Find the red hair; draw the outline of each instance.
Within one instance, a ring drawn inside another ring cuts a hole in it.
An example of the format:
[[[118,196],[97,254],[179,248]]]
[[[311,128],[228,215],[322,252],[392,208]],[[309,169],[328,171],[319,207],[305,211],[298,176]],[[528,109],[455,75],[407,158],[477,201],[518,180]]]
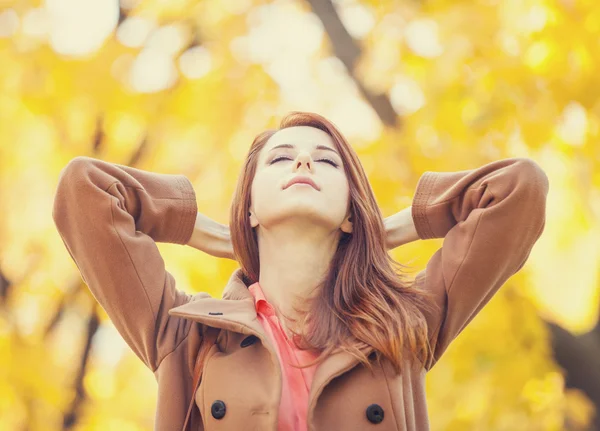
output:
[[[432,355],[427,336],[427,323],[422,311],[433,307],[434,303],[430,293],[418,288],[402,273],[404,265],[397,262],[388,254],[384,221],[367,177],[357,155],[335,125],[316,113],[292,111],[283,117],[278,128],[264,131],[255,137],[241,171],[232,202],[230,214],[230,229],[234,255],[240,265],[245,284],[249,285],[259,281],[260,266],[257,236],[248,218],[252,183],[256,170],[259,153],[273,134],[282,129],[297,126],[315,127],[329,134],[342,158],[349,184],[353,230],[351,234],[343,233],[328,269],[316,287],[318,293],[303,301],[302,305],[293,307],[300,317],[302,332],[292,331],[301,342],[298,347],[304,349],[315,349],[321,352],[317,360],[299,367],[306,367],[321,361],[337,349],[347,351],[371,369],[368,357],[360,350],[370,346],[381,356],[388,358],[399,373],[407,354],[413,359],[417,358],[424,364],[428,363]]]

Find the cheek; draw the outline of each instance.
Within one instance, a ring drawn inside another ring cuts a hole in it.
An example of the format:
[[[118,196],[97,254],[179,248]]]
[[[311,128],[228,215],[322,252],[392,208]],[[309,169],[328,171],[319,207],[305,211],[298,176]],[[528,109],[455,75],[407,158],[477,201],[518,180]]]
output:
[[[345,175],[339,173],[333,174],[327,179],[327,188],[332,190],[335,193],[341,198],[346,198],[349,194],[349,184],[347,179]]]
[[[327,199],[331,206],[336,209],[336,212],[345,212],[348,206],[349,202],[349,193],[348,189],[342,186],[338,190],[334,190],[330,193],[328,195]]]
[[[256,175],[252,184],[251,191],[251,201],[256,207],[270,200],[278,199],[277,198],[279,184],[278,179],[272,176],[262,174],[260,175]]]
[[[337,211],[345,211],[349,201],[349,185],[345,177],[340,177],[339,176],[330,178],[328,182],[323,185],[322,191],[324,194],[325,202]]]

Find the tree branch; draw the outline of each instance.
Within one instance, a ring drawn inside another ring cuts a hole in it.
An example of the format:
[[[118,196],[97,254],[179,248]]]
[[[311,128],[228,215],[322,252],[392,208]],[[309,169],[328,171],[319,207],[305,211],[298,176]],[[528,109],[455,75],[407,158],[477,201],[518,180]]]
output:
[[[584,392],[595,406],[596,412],[592,427],[589,431],[600,431],[600,384],[600,337],[593,331],[577,336],[552,322],[545,322],[551,334],[552,345],[554,357],[559,366],[564,369],[566,388],[576,388]]]
[[[361,48],[357,41],[351,36],[343,24],[333,4],[330,0],[307,0],[313,11],[320,19],[331,41],[334,53],[342,62],[346,67],[350,75],[356,83],[361,93],[371,106],[385,125],[398,128],[398,130],[401,126],[401,117],[395,111],[387,94],[375,94],[365,87],[356,74],[355,66],[361,55]]]
[[[99,327],[99,317],[97,304],[93,302],[92,310],[88,319],[87,330],[84,349],[81,358],[74,384],[76,395],[69,408],[65,413],[63,417],[63,430],[68,430],[74,428],[78,420],[81,405],[84,403],[87,397],[83,383],[84,378],[87,371],[88,362],[90,355],[93,338]]]

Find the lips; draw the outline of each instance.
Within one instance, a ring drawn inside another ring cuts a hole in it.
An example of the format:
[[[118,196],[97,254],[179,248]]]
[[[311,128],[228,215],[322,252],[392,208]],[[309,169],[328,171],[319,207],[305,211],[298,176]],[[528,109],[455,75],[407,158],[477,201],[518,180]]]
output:
[[[311,185],[314,189],[319,190],[319,188],[316,184],[310,177],[304,176],[298,175],[300,176],[296,176],[290,180],[284,188],[285,189],[286,189],[292,185],[298,183],[302,183]]]

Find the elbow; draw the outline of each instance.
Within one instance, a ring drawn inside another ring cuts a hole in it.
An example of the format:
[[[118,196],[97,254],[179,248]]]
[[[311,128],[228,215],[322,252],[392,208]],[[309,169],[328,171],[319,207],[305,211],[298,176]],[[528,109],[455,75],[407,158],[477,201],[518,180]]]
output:
[[[532,230],[536,233],[535,238],[537,240],[545,228],[547,195],[549,191],[549,179],[545,172],[537,162],[529,158],[520,158],[518,176],[520,186],[517,195],[522,208],[526,211],[526,217],[533,223]]]
[[[77,191],[80,187],[82,180],[86,175],[86,173],[89,169],[91,158],[84,156],[77,156],[69,161],[65,167],[60,171],[54,197],[52,209],[52,217],[55,224],[60,231],[63,221],[66,220],[70,205],[77,204],[78,199],[77,195]]]
[[[82,175],[89,170],[91,164],[95,159],[85,156],[76,156],[69,161],[61,171],[59,179],[62,180],[69,178],[72,182],[72,179]]]
[[[519,158],[519,179],[524,188],[530,189],[530,193],[538,195],[541,199],[545,200],[549,191],[549,180],[547,175],[540,165],[534,160],[530,158]]]

